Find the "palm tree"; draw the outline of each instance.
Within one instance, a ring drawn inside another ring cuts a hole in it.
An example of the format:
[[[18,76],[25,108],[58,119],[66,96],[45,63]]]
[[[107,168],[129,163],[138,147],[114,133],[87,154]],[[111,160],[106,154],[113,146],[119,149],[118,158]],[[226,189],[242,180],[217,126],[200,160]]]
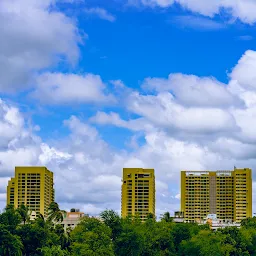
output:
[[[44,215],[40,213],[37,215],[38,220],[39,219],[45,220]]]
[[[161,220],[168,222],[172,222],[173,221],[173,217],[170,216],[170,212],[166,212],[161,216]]]
[[[152,213],[148,213],[146,219],[149,220],[156,220],[156,218],[154,214]]]
[[[52,202],[49,207],[48,211],[48,215],[47,219],[49,222],[53,222],[58,223],[63,221],[63,214],[66,213],[64,210],[60,210],[58,203],[54,202]]]
[[[24,225],[25,225],[27,221],[28,221],[30,216],[29,217],[29,212],[28,207],[23,204],[25,203],[22,203],[17,209],[17,211],[20,215],[22,219]]]

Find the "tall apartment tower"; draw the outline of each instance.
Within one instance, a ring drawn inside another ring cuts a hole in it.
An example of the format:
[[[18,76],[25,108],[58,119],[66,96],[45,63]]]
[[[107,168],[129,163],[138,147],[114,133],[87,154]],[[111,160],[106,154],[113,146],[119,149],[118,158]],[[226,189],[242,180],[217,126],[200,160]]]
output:
[[[155,215],[155,180],[154,169],[130,168],[123,168],[122,193],[121,198],[122,202],[121,213],[123,218],[129,215],[139,215],[142,221],[144,221],[148,214],[151,213]]]
[[[15,208],[19,207],[23,203],[27,206],[29,210],[37,213],[41,213],[42,215],[47,216],[48,208],[50,203],[54,201],[53,173],[45,167],[15,167],[15,177],[11,179],[8,183],[7,190],[7,204],[13,204]]]
[[[248,217],[252,217],[252,182],[251,169],[247,168],[241,169],[235,169],[232,171],[181,171],[181,210],[183,213],[186,221],[200,221],[207,217],[208,214],[216,214],[218,219],[235,222],[241,222],[241,220]]]

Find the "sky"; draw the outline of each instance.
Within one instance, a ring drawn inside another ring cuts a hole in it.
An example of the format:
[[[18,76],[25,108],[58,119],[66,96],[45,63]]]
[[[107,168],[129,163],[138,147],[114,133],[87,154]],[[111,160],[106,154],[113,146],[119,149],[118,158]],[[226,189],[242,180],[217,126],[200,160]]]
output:
[[[172,213],[180,208],[180,170],[229,170],[248,167],[253,169],[253,202],[256,203],[256,131],[255,127],[256,107],[256,0],[46,0],[0,0],[0,210],[6,205],[6,188],[8,181],[14,174],[14,166],[33,165],[42,165],[54,172],[56,199],[62,209],[78,208],[88,214],[95,215],[106,209],[113,209],[120,213],[122,167],[154,168],[156,179],[156,211],[158,216],[167,211]]]

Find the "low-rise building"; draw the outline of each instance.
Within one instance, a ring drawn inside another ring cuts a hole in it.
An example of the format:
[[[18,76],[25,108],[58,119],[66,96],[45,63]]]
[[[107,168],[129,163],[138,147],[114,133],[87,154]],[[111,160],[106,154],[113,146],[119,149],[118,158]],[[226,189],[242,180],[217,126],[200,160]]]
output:
[[[227,220],[218,219],[216,214],[208,214],[206,218],[203,220],[195,220],[194,222],[198,224],[199,225],[209,224],[211,230],[216,230],[220,228],[231,227],[235,227],[240,228],[240,223],[233,222],[233,221],[229,219]],[[185,220],[184,217],[183,212],[175,212],[173,220],[173,222],[178,223],[189,223],[190,221]]]
[[[72,229],[76,227],[76,225],[80,222],[83,217],[88,216],[86,215],[78,209],[71,209],[70,212],[68,212],[64,213],[62,225],[63,225],[65,232],[67,228],[72,228]]]
[[[174,215],[173,222],[178,223],[183,223],[184,221],[184,212],[179,211],[175,211]]]
[[[220,228],[233,227],[241,228],[240,227],[241,224],[239,223],[232,222],[232,220],[225,220],[217,219],[217,215],[215,214],[208,214],[207,218],[204,220],[203,224],[209,224],[209,225],[212,230],[216,230]]]

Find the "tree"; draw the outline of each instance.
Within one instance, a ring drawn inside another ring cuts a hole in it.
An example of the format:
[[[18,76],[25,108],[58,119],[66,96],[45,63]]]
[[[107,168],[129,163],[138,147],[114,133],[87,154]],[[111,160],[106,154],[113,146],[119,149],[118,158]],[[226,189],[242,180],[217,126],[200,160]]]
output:
[[[44,247],[40,250],[43,256],[65,256],[69,255],[67,251],[61,249],[61,246],[53,246],[51,247]]]
[[[140,255],[143,256],[154,255],[158,256],[162,255],[169,256],[176,255],[175,252],[175,248],[172,234],[170,233],[171,225],[167,223],[163,222],[155,222],[150,219],[149,218],[142,226],[140,231],[141,233],[141,237],[143,237],[143,249]]]
[[[135,256],[139,255],[142,251],[143,247],[143,242],[142,238],[139,233],[139,231],[141,228],[142,223],[141,223],[140,219],[135,216],[134,218],[133,218],[129,216],[121,220],[121,222],[122,230],[114,242],[115,254],[115,255],[120,256]]]
[[[147,219],[151,219],[156,220],[156,218],[154,214],[152,213],[148,213],[147,215]]]
[[[217,232],[226,235],[227,238],[231,238],[225,243],[228,244],[230,240],[231,241],[234,248],[234,255],[246,255],[245,253],[247,252],[248,254],[249,256],[249,253],[247,249],[247,244],[248,246],[250,242],[248,237],[247,239],[244,235],[246,234],[244,233],[242,233],[241,230],[235,227],[227,227],[224,229],[222,229]]]
[[[26,224],[26,223],[29,219],[30,218],[29,213],[28,207],[23,204],[25,203],[22,203],[17,209],[17,211],[20,215],[24,225]]]
[[[112,231],[112,239],[115,240],[121,232],[122,230],[121,224],[121,220],[119,216],[115,211],[111,210],[104,210],[100,215],[100,216],[104,222]]]
[[[174,242],[176,249],[177,253],[179,251],[179,247],[182,241],[187,240],[188,240],[192,237],[192,233],[193,233],[191,229],[193,224],[187,223],[178,223],[174,225],[173,224],[171,231],[172,237],[173,235]]]
[[[48,214],[48,218],[46,219],[50,222],[56,222],[58,223],[63,221],[63,215],[65,212],[64,210],[60,210],[58,203],[54,202],[52,202],[49,207]]]
[[[22,225],[17,229],[17,233],[21,239],[23,244],[23,250],[22,250],[24,255],[32,255],[36,256],[40,254],[39,253],[38,248],[40,248],[46,245],[47,237],[47,235],[43,227],[38,226],[35,224],[25,224],[27,225]]]
[[[40,218],[37,218],[36,220],[31,223],[26,224],[24,225],[20,225],[17,229],[17,233],[20,237],[24,246],[23,250],[23,254],[26,255],[32,255],[34,256],[41,255],[40,250],[42,248],[48,246],[56,245],[60,245],[60,240],[57,234],[51,231],[50,226],[47,222],[46,222]]]
[[[170,216],[170,212],[166,212],[161,216],[161,220],[167,222],[172,222],[173,221],[173,217]]]
[[[22,250],[23,246],[19,236],[11,234],[4,225],[0,225],[0,255],[9,256],[22,256]]]
[[[247,228],[241,227],[240,230],[241,235],[242,239],[246,244],[247,252],[248,250],[249,255],[256,255],[256,232],[255,228]]]
[[[55,225],[54,229],[55,235],[56,233],[59,238],[59,244],[61,245],[61,249],[68,249],[71,244],[71,240],[69,234],[69,232],[65,233],[64,227],[60,224],[56,224],[58,225]]]
[[[203,230],[197,234],[197,235],[186,241],[182,241],[180,251],[180,255],[188,256],[217,256],[230,255],[230,254],[233,250],[233,246],[230,244],[225,244],[225,240],[226,236],[219,233],[215,233],[211,231]]]
[[[3,224],[7,229],[9,231],[13,234],[14,234],[17,227],[21,222],[21,218],[20,214],[16,211],[13,205],[8,205],[5,209],[3,213],[1,214],[0,215],[0,224]]]
[[[247,218],[242,220],[241,223],[241,227],[248,228],[246,229],[251,228],[252,228],[256,229],[256,217],[252,217],[254,218]]]
[[[85,217],[74,229],[71,233],[71,237],[72,241],[71,249],[72,255],[77,256],[75,255],[88,256],[114,256],[113,244],[111,240],[111,229],[99,220],[95,218],[91,218]]]

